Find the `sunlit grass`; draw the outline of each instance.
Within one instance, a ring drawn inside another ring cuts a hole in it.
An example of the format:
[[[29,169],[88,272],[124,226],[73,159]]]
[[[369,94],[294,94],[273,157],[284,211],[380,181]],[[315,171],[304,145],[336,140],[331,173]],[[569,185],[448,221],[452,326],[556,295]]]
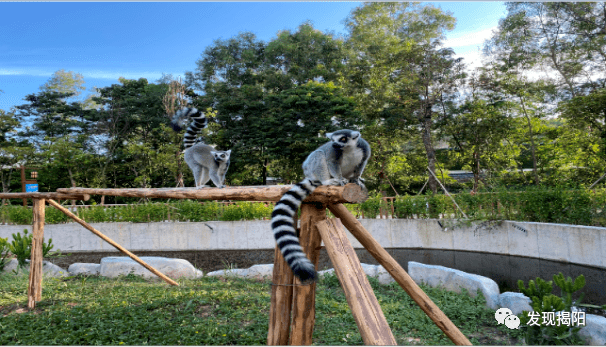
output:
[[[263,282],[233,278],[224,279],[210,277],[194,280],[179,280],[180,287],[170,286],[163,282],[146,280],[131,275],[117,279],[94,277],[74,277],[66,279],[44,278],[42,301],[38,302],[34,311],[30,312],[26,309],[27,297],[27,274],[18,276],[8,275],[0,276],[0,344],[5,345],[250,345],[266,345],[267,339],[271,284],[267,281]],[[398,344],[453,344],[448,339],[397,284],[381,285],[371,277],[371,283]],[[485,308],[483,297],[472,298],[465,294],[457,294],[437,289],[422,287],[429,296],[474,343],[493,344],[512,344],[510,332],[495,325],[494,312]],[[316,301],[316,321],[313,340],[315,345],[359,345],[364,344],[336,277],[328,276],[318,283]],[[478,331],[484,329],[490,337],[478,336]]]

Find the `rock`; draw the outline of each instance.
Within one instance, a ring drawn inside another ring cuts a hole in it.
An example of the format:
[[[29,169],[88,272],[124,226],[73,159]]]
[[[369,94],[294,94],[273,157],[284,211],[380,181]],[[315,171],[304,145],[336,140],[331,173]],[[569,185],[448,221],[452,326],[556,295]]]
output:
[[[157,278],[157,276],[129,257],[106,257],[101,260],[99,273],[101,276],[113,278],[123,275],[133,274],[142,276],[146,278]],[[176,259],[161,257],[141,257],[139,258],[171,279],[175,279],[181,277],[196,278],[197,273],[193,265],[186,260],[182,259]]]
[[[43,261],[43,268],[42,268],[44,276],[57,277],[65,277],[69,276],[69,272],[66,270],[58,266],[47,261]]]
[[[382,266],[378,266],[377,269],[377,278],[379,282],[380,283],[384,285],[391,284],[389,283],[395,282],[395,281],[390,273]]]
[[[212,272],[207,273],[206,277],[207,276],[212,277],[246,277],[247,273],[248,273],[248,269],[229,269],[225,270],[220,270]]]
[[[17,259],[11,259],[5,266],[3,270],[3,273],[7,273],[7,274],[12,272],[18,268],[18,263]]]
[[[466,273],[462,271],[441,266],[427,265],[410,261],[408,265],[409,274],[417,284],[424,283],[433,287],[441,286],[446,289],[456,292],[461,292],[461,288],[466,288],[471,296],[476,297],[478,288],[482,292],[486,300],[487,306],[493,309],[497,309],[499,302],[499,289],[497,283],[493,280],[489,278],[477,275]]]
[[[335,270],[333,269],[327,269],[329,270],[324,270],[316,272],[318,273],[318,277],[321,277],[327,274],[330,274],[335,275]]]
[[[44,276],[55,277],[64,277],[68,276],[68,271],[50,262],[43,260],[43,266],[42,270]],[[6,274],[13,273],[16,269],[18,273],[25,272],[29,273],[29,268],[30,264],[28,259],[25,268],[17,270],[18,268],[18,263],[17,259],[11,259],[11,261],[5,265],[3,272]]]
[[[601,316],[590,314],[586,314],[586,323],[585,327],[582,327],[579,333],[586,341],[590,345],[606,345],[606,318]]]
[[[511,310],[514,315],[518,315],[525,311],[533,311],[532,307],[530,306],[531,300],[530,298],[521,293],[511,292],[506,292],[499,295],[499,308],[507,308]]]
[[[71,264],[68,268],[68,272],[72,275],[95,275],[95,276],[100,274],[100,269],[101,265],[100,264],[88,263],[73,263],[75,264]]]
[[[248,270],[245,276],[247,278],[260,280],[265,279],[271,279],[273,275],[273,269],[274,265],[272,264],[261,264],[259,265],[254,265],[248,269]]]
[[[361,263],[361,266],[364,272],[367,276],[373,277],[377,277],[377,270],[378,266],[369,264]]]
[[[195,270],[196,272],[196,277],[194,278],[202,278],[204,275],[202,271],[197,269]]]

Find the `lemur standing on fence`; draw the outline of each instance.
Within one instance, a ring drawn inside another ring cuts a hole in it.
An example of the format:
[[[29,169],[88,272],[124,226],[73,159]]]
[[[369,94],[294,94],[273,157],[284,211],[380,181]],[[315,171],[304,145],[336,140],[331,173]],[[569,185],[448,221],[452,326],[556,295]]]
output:
[[[199,131],[207,126],[207,120],[204,114],[195,108],[183,108],[174,115],[171,125],[175,131],[181,131],[184,124],[191,118],[192,121],[185,132],[184,139],[184,157],[187,164],[193,172],[195,183],[197,188],[205,187],[206,183],[210,180],[219,188],[223,188],[227,171],[230,164],[230,158],[231,150],[225,151],[219,151],[208,145],[196,140],[197,135]]]
[[[325,135],[332,141],[323,145],[310,154],[303,163],[304,179],[284,194],[276,204],[272,214],[271,224],[276,241],[281,252],[289,266],[297,277],[303,282],[314,281],[316,277],[316,272],[313,264],[304,254],[296,233],[293,217],[303,200],[315,190],[319,185],[344,185],[348,183],[355,183],[366,189],[360,177],[366,165],[371,153],[369,144],[363,139],[358,131],[343,129]]]

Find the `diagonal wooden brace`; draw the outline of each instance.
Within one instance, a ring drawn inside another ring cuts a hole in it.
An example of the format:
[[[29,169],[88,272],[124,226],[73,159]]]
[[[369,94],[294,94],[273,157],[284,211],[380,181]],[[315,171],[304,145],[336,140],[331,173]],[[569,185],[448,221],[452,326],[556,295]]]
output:
[[[323,220],[316,224],[340,282],[365,345],[393,345],[397,344],[375,295],[357,256],[343,229],[342,223],[338,219]]]
[[[178,283],[168,277],[142,260],[134,254],[129,251],[111,239],[92,227],[91,225],[87,223],[53,200],[49,198],[48,203],[58,209],[72,219],[107,242],[111,245],[137,262],[148,270],[162,279],[169,284],[173,285],[178,286]]]
[[[372,236],[350,212],[341,204],[329,204],[328,208],[336,217],[341,219],[342,223],[376,260],[391,274],[394,279],[410,296],[436,325],[457,345],[471,345],[471,343],[467,338],[422,290],[412,279],[400,265]]]

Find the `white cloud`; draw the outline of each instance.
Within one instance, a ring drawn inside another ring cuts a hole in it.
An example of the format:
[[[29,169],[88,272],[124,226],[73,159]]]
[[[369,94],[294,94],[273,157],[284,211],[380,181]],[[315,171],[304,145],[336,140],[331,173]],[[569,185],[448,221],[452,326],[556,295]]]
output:
[[[149,82],[154,82],[162,77],[162,72],[152,72],[148,71],[142,72],[122,72],[98,70],[84,71],[74,71],[82,74],[85,80],[88,78],[101,79],[118,80],[118,78],[123,77],[129,79],[147,78]],[[0,68],[0,76],[24,76],[51,77],[55,71],[47,71],[35,69],[14,69]],[[182,77],[182,73],[169,73],[165,72],[165,74],[172,74],[173,77]]]
[[[496,25],[495,27],[490,28],[474,32],[461,33],[454,37],[447,37],[443,44],[445,48],[446,47],[456,48],[459,47],[478,46],[482,46],[484,43],[484,41],[490,39],[492,36],[492,32],[497,29]]]

